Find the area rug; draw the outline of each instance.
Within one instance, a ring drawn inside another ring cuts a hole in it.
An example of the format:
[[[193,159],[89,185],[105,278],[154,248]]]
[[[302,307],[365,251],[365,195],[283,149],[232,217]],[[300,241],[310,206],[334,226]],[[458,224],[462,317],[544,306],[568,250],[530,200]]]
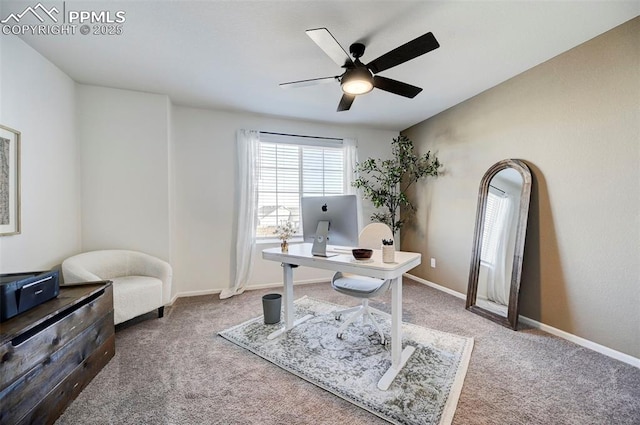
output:
[[[391,363],[389,346],[380,345],[372,326],[357,322],[345,330],[343,339],[336,338],[336,332],[341,322],[336,321],[332,312],[345,307],[305,297],[295,301],[296,317],[311,314],[313,318],[299,325],[284,335],[269,341],[266,336],[282,325],[265,325],[261,316],[221,332],[219,335],[294,374],[392,423],[399,424],[450,424],[453,418],[473,348],[473,339],[425,328],[403,322],[403,346],[408,344],[417,348],[387,391],[377,389],[377,383]],[[381,325],[386,337],[390,336],[391,320],[388,314],[372,309],[373,315]]]

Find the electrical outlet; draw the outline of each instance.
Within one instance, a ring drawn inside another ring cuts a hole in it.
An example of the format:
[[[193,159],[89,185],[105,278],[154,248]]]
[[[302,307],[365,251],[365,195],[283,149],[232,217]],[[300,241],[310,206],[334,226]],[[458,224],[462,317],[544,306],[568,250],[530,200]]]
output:
[[[436,268],[436,260],[435,258],[431,258],[430,263],[431,268]]]

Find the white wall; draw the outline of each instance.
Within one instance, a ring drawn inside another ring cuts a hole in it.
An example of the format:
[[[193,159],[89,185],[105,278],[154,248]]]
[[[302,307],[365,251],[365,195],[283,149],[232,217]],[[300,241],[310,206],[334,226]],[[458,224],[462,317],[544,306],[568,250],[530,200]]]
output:
[[[358,139],[361,159],[371,156],[384,158],[390,154],[389,143],[398,133],[345,126],[334,126],[246,114],[171,106],[166,96],[85,85],[77,85],[78,137],[81,146],[82,204],[82,250],[120,248],[140,250],[170,261],[174,270],[173,296],[217,292],[230,286],[235,275],[236,195],[236,131],[242,128],[330,137],[353,137]],[[251,286],[281,282],[281,269],[278,264],[262,261],[259,251],[271,245],[259,245]],[[329,273],[311,269],[298,269],[295,276],[296,281],[329,279]],[[365,209],[365,218],[371,214],[371,209]]]
[[[173,233],[173,256],[174,280],[178,288],[176,293],[205,293],[228,288],[235,276],[235,239],[237,222],[236,205],[236,131],[243,128],[256,130],[330,137],[352,137],[358,140],[360,160],[370,157],[388,157],[390,153],[390,141],[399,133],[349,126],[327,125],[309,122],[288,120],[242,113],[225,112],[173,106],[173,131],[175,179],[175,225]],[[250,286],[282,282],[280,264],[261,260],[260,250],[274,245],[259,245]],[[319,270],[298,268],[293,276],[296,281],[328,279],[332,274]],[[365,209],[363,218],[368,219],[371,209]]]
[[[167,96],[123,90],[84,85],[77,85],[78,137],[81,149],[82,213],[82,251],[101,249],[130,249],[142,251],[170,261],[170,203],[169,148],[170,102]]]
[[[20,234],[0,237],[0,273],[31,271],[48,269],[60,263],[64,258],[77,252],[80,247],[80,202],[79,161],[75,127],[74,82],[66,75],[17,37],[2,35],[0,39],[0,124],[13,128],[21,132],[21,201],[22,217]]]

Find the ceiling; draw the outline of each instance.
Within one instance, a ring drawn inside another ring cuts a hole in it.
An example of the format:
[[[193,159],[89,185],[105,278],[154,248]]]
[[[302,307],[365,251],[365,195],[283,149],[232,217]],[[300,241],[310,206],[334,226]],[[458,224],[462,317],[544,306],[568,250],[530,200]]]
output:
[[[405,129],[531,68],[640,14],[639,1],[343,1],[181,1],[44,1],[45,6],[58,4],[61,10],[125,11],[122,35],[23,35],[23,39],[77,82],[168,95],[174,104],[205,108],[241,111],[322,122],[354,124],[392,130]],[[431,30],[440,44],[441,48],[379,74],[424,88],[416,98],[408,99],[378,90],[357,98],[349,112],[335,112],[342,90],[337,82],[304,88],[282,89],[278,83],[338,75],[342,71],[305,33],[305,29],[327,27],[347,52],[351,43],[358,41],[368,46],[361,61],[365,63]],[[36,1],[3,1],[1,15],[21,11]]]

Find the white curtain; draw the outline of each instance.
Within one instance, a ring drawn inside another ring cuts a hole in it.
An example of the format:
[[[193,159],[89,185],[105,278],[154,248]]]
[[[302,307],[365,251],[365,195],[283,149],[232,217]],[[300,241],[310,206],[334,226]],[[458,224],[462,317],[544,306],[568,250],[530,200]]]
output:
[[[495,220],[494,230],[496,233],[497,242],[495,246],[495,253],[493,266],[489,274],[488,281],[488,299],[500,304],[508,305],[510,286],[510,270],[507,270],[508,262],[507,263],[508,249],[512,219],[512,200],[510,196],[506,195],[500,198],[500,200]]]
[[[356,139],[348,138],[343,139],[344,152],[345,168],[344,168],[346,177],[345,179],[346,187],[346,194],[355,194],[357,197],[357,203],[358,225],[359,226],[358,233],[361,231],[364,226],[363,220],[362,197],[361,191],[353,187],[352,184],[357,177],[355,172],[358,160],[357,149],[357,143]]]
[[[253,265],[256,240],[256,228],[258,195],[257,184],[257,177],[259,144],[260,140],[258,131],[248,130],[239,130],[237,134],[237,148],[239,192],[237,237],[236,246],[236,267],[235,280],[233,286],[221,292],[220,298],[225,299],[242,293],[251,275]]]

